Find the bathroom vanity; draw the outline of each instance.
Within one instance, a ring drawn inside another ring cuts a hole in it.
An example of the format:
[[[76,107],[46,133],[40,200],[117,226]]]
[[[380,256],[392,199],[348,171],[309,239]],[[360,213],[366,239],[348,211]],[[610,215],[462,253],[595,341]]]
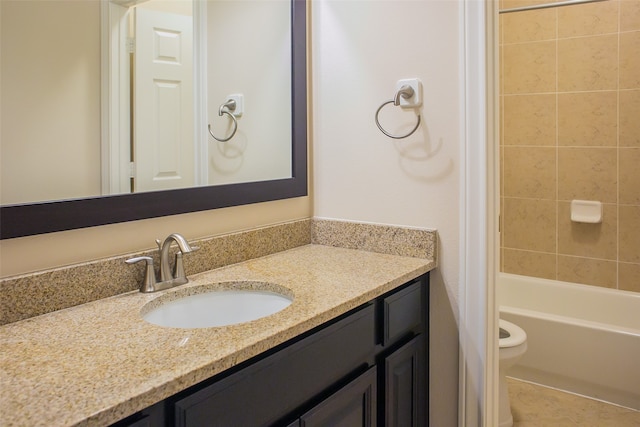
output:
[[[173,396],[122,421],[117,426],[244,426],[289,426],[350,425],[423,426],[427,424],[427,339],[428,275],[424,275],[347,313],[246,362]]]
[[[435,260],[314,244],[307,245],[192,275],[188,284],[151,294],[131,292],[0,326],[1,365],[0,412],[6,425],[27,426],[153,426],[278,425],[287,426],[338,425],[426,425],[428,374],[428,274],[436,265]],[[257,281],[276,285],[294,298],[292,304],[273,315],[231,326],[191,329],[160,327],[142,319],[144,308],[166,294],[239,281]]]

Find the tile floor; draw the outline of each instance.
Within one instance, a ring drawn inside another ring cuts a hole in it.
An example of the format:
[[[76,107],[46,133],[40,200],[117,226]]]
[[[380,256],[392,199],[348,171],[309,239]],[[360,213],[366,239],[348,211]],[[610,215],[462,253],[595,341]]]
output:
[[[514,420],[514,427],[640,427],[640,412],[549,388],[526,382],[508,378],[509,392]]]

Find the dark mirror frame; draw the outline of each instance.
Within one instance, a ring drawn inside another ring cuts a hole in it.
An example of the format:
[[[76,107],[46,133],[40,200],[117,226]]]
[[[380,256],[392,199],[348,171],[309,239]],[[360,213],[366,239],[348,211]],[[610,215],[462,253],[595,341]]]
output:
[[[153,192],[67,200],[29,204],[0,206],[0,240],[61,231],[214,209],[303,196],[308,195],[307,184],[307,82],[306,51],[307,39],[306,16],[306,0],[291,0],[292,44],[292,178],[276,180]]]

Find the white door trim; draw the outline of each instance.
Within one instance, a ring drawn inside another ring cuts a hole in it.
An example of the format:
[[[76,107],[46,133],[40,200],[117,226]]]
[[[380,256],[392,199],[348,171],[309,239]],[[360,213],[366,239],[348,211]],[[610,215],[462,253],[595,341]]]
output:
[[[207,125],[208,121],[207,102],[207,23],[207,1],[193,1],[193,18],[194,22],[193,37],[194,41],[193,46],[193,63],[194,77],[193,81],[194,91],[194,127],[195,179],[195,185],[208,185],[209,180],[208,151],[208,136]]]
[[[496,73],[495,21],[497,17],[495,1],[465,0],[461,9],[462,47],[461,51],[463,107],[461,162],[460,276],[460,289],[459,338],[460,344],[459,427],[494,427],[498,420],[498,382],[497,313],[494,282],[497,258],[497,240],[498,220],[496,208],[498,200],[496,171],[497,149],[496,140],[498,133],[495,110]]]
[[[101,190],[103,195],[126,193],[130,191],[129,177],[130,173],[128,166],[130,159],[130,112],[129,93],[130,89],[129,74],[130,61],[127,47],[128,28],[126,24],[126,17],[128,13],[128,8],[115,4],[110,1],[101,1],[101,129]]]

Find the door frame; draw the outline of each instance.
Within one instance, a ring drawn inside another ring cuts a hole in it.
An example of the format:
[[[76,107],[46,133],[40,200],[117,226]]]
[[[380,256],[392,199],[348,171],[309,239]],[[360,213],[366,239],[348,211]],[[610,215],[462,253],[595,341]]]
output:
[[[496,300],[495,280],[499,257],[499,180],[498,49],[497,0],[464,0],[460,8],[461,50],[462,120],[460,199],[460,264],[459,339],[460,345],[458,426],[463,427],[477,426],[490,427],[498,425],[498,308]]]
[[[128,41],[128,30],[127,21],[130,9],[107,0],[102,0],[101,5],[101,159],[101,189],[102,195],[130,193],[130,148],[131,140],[130,131],[131,127],[130,116],[130,57],[126,48]]]

